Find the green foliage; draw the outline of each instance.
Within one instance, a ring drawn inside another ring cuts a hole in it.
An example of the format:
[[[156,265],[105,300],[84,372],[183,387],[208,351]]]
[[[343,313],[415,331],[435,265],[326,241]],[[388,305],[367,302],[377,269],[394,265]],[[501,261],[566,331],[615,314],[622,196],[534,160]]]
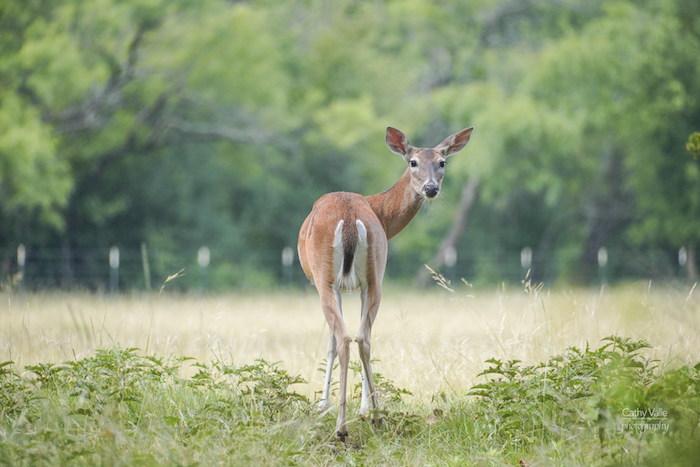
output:
[[[452,221],[461,186],[469,178],[479,178],[481,193],[461,249],[459,273],[488,282],[502,277],[501,256],[513,257],[526,245],[542,260],[532,269],[536,278],[592,280],[592,258],[600,246],[626,248],[638,258],[648,257],[647,248],[661,249],[660,258],[671,257],[669,249],[698,242],[698,162],[689,159],[681,146],[698,121],[698,5],[684,0],[663,2],[601,1],[542,2],[413,0],[406,2],[333,1],[279,2],[68,0],[34,1],[0,5],[0,256],[12,264],[16,244],[23,243],[30,253],[26,280],[39,284],[103,287],[107,276],[102,251],[114,245],[137,251],[143,241],[149,246],[155,283],[183,267],[191,269],[195,251],[204,244],[213,252],[210,282],[213,288],[267,286],[281,280],[280,249],[294,245],[298,228],[320,193],[342,190],[371,194],[388,188],[402,171],[401,161],[385,148],[382,131],[388,125],[401,127],[418,146],[434,145],[453,131],[472,125],[477,129],[468,151],[451,161],[442,202],[421,227],[412,226],[396,241],[389,273],[406,276],[431,257]],[[631,265],[618,267],[620,274],[662,276],[675,265],[664,264],[651,271]],[[122,274],[124,289],[141,288],[143,280],[138,274]],[[196,288],[197,274],[189,274],[179,287]],[[54,264],[38,259],[47,251],[60,251]]]
[[[690,135],[687,143],[685,148],[693,154],[695,161],[697,158],[698,154],[700,154],[700,133],[695,132]]]
[[[289,375],[285,370],[278,369],[276,365],[259,358],[255,364],[238,367],[216,361],[209,366],[197,363],[193,365],[198,368],[198,373],[192,377],[191,384],[197,387],[218,386],[232,384],[242,400],[253,402],[249,409],[261,408],[261,414],[275,421],[281,421],[280,417],[291,409],[304,410],[308,408],[309,402],[307,398],[294,392],[289,392],[289,385],[306,383],[301,377]]]
[[[20,377],[12,367],[15,362],[7,361],[0,364],[0,381],[2,384],[2,390],[0,390],[0,408],[2,416],[9,415],[16,416],[20,414],[25,407],[33,405],[33,394],[30,383],[26,380]]]
[[[96,351],[95,356],[61,364],[46,363],[27,367],[30,374],[19,376],[11,362],[0,363],[0,460],[6,464],[61,465],[145,464],[149,465],[237,463],[300,465],[352,462],[370,465],[515,465],[522,459],[535,465],[689,465],[698,453],[700,409],[700,365],[663,371],[643,355],[648,343],[619,337],[609,337],[598,350],[572,348],[539,364],[525,365],[517,361],[487,360],[492,366],[482,373],[486,382],[475,385],[467,395],[441,393],[428,404],[403,401],[410,393],[377,374],[377,386],[382,400],[384,424],[380,429],[365,421],[351,420],[351,437],[344,446],[333,439],[334,414],[318,415],[308,399],[289,388],[306,382],[263,359],[238,367],[218,360],[206,364],[183,358],[140,356],[136,349],[114,348]],[[359,363],[353,361],[353,371],[361,372]]]
[[[697,397],[700,386],[700,364],[693,369],[687,367],[659,374],[654,362],[643,357],[639,351],[651,347],[647,342],[613,336],[604,339],[605,344],[596,350],[571,348],[566,352],[538,365],[524,366],[517,360],[504,362],[495,359],[487,360],[492,366],[480,374],[488,377],[486,382],[473,387],[470,394],[480,398],[475,406],[475,416],[485,421],[494,442],[508,448],[528,450],[530,446],[542,443],[560,445],[577,436],[597,435],[603,465],[626,465],[636,463],[641,457],[643,465],[655,465],[653,459],[659,459],[658,448],[667,455],[680,447],[680,454],[671,456],[670,465],[683,465],[687,451],[684,446],[699,435],[696,431],[700,408]],[[589,453],[591,462],[595,458]]]
[[[627,339],[611,337],[603,340],[609,342],[596,350],[571,348],[565,353],[535,366],[522,366],[518,360],[504,362],[494,359],[486,361],[493,365],[479,375],[489,376],[488,382],[473,386],[470,394],[481,397],[481,406],[485,410],[484,417],[493,423],[493,431],[499,434],[503,442],[518,445],[526,445],[537,439],[558,438],[563,430],[576,431],[576,424],[597,423],[602,419],[602,412],[610,414],[629,406],[637,407],[634,401],[625,399],[632,393],[616,394],[618,390],[647,384],[650,365],[637,354],[637,350],[650,347],[644,342],[631,342]]]
[[[412,396],[411,392],[405,389],[396,387],[393,383],[378,372],[373,373],[376,390],[382,405],[389,404],[393,406],[399,405],[402,401],[402,396]],[[354,360],[350,362],[349,367],[355,376],[361,375],[362,369],[362,364],[360,360]],[[362,383],[360,380],[352,389],[352,394],[355,399],[360,400],[362,393]],[[372,365],[379,360],[371,359]],[[319,370],[325,372],[321,367]]]
[[[19,96],[11,92],[3,92],[2,106],[0,106],[0,185],[3,189],[0,193],[0,212],[5,216],[10,216],[19,212],[29,212],[38,211],[41,222],[58,229],[63,226],[63,220],[57,212],[66,204],[71,185],[71,178],[67,162],[56,156],[56,141],[49,126],[42,122],[37,110],[24,106]],[[36,190],[36,180],[46,180],[42,190]]]
[[[60,365],[44,364],[28,367],[35,378],[20,377],[8,367],[10,362],[3,364],[1,371],[3,404],[0,408],[3,432],[0,450],[4,462],[30,462],[35,465],[92,465],[113,462],[131,464],[150,459],[149,464],[168,463],[168,459],[198,459],[206,464],[206,451],[190,456],[184,446],[204,446],[225,442],[222,438],[214,442],[210,437],[234,431],[250,431],[246,436],[256,437],[260,427],[273,428],[277,423],[306,412],[309,404],[305,397],[289,391],[288,385],[304,383],[299,377],[292,376],[263,360],[240,368],[215,362],[210,365],[194,364],[199,371],[194,377],[185,380],[181,375],[189,358],[141,357],[132,349],[113,348],[98,351],[95,356]],[[154,447],[152,437],[159,437],[166,447]],[[246,453],[240,452],[237,457],[244,460]]]

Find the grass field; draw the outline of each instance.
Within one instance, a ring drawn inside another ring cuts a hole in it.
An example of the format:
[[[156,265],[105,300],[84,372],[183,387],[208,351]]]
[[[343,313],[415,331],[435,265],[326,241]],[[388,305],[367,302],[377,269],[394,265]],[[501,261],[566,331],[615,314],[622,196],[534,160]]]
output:
[[[333,414],[317,416],[312,405],[320,390],[328,333],[314,290],[204,296],[171,294],[106,296],[52,293],[0,295],[0,361],[15,362],[2,368],[7,406],[0,429],[0,458],[14,459],[6,465],[195,465],[229,464],[330,465],[349,463],[373,465],[518,465],[520,458],[537,465],[642,465],[679,443],[696,443],[700,408],[686,402],[700,397],[696,365],[700,360],[700,298],[694,289],[639,283],[609,289],[549,290],[529,286],[519,289],[474,290],[461,283],[452,292],[439,287],[426,292],[387,289],[373,332],[373,355],[381,379],[387,423],[379,431],[358,419],[350,420],[351,441],[343,446],[332,438]],[[167,380],[169,395],[141,397],[136,420],[130,402],[119,399],[92,419],[68,422],[76,410],[75,393],[62,391],[114,361],[117,368],[162,368],[156,381],[146,378],[135,386],[157,395]],[[607,434],[599,417],[620,414],[622,409],[653,408],[653,400],[683,413],[674,423],[683,433],[635,437],[636,433]],[[201,398],[220,401],[229,397],[254,422],[253,438],[235,436],[241,413],[197,418],[219,420],[215,426],[192,434],[183,429],[194,421],[150,423],[144,435],[145,411],[154,416],[177,405],[180,415],[208,405]],[[66,458],[57,448],[41,450],[35,435],[45,429],[49,424],[53,445],[65,430],[81,448]],[[344,296],[346,322],[352,331],[360,323],[358,295]],[[33,402],[53,406],[57,419],[31,418]],[[623,338],[611,354],[593,352],[605,345],[607,335]],[[673,384],[692,388],[671,395],[647,389]],[[251,406],[245,405],[252,386],[266,395]],[[565,354],[556,365],[528,368]],[[70,367],[55,373],[50,367],[61,362],[73,362]],[[236,374],[236,384],[223,385],[225,374]],[[545,388],[559,380],[551,398],[545,396]],[[624,370],[603,370],[619,360]],[[498,424],[517,413],[516,423]],[[616,395],[621,386],[638,389]],[[496,379],[479,375],[489,368]],[[553,420],[560,420],[559,429],[552,430]],[[575,346],[581,355],[566,353]],[[571,394],[577,383],[586,387]],[[350,360],[359,359],[355,346]],[[217,446],[218,452],[209,452],[207,446]],[[18,396],[6,389],[17,386]],[[677,375],[684,366],[690,374]],[[356,373],[350,387],[360,381]],[[187,362],[170,358],[191,357]],[[531,391],[536,381],[542,389]],[[467,396],[470,390],[482,397]]]
[[[640,283],[610,290],[535,291],[514,289],[476,292],[462,284],[451,293],[439,287],[426,292],[387,290],[373,331],[373,353],[378,371],[421,398],[442,390],[461,391],[469,388],[489,357],[536,362],[574,346],[598,343],[604,337],[615,334],[652,343],[649,356],[675,366],[700,361],[700,293]],[[98,296],[86,294],[40,294],[3,296],[0,305],[0,361],[13,360],[19,368],[38,363],[70,361],[92,355],[96,349],[115,346],[139,348],[143,354],[187,356],[204,362],[219,359],[236,364],[247,364],[260,357],[277,363],[291,373],[300,375],[312,384],[297,389],[308,395],[319,389],[323,375],[316,370],[325,358],[328,332],[314,288],[303,293],[297,291],[210,296],[166,294],[160,297],[142,295]],[[359,299],[357,294],[344,295],[345,318],[351,332],[359,327]],[[355,345],[353,359],[359,359]]]

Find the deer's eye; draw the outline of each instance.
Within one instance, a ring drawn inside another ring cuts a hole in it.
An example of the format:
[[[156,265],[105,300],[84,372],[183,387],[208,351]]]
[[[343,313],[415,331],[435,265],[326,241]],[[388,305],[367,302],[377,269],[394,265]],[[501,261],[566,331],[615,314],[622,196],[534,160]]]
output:
[[[413,160],[410,160],[409,164],[411,168],[412,167],[417,167],[417,161]]]
[[[443,160],[439,162],[439,167],[444,168],[446,165],[446,161]]]

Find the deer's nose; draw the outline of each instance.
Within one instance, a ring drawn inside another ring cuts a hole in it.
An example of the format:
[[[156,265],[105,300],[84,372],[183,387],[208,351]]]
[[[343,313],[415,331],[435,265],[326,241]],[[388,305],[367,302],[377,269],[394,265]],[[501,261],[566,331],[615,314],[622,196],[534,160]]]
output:
[[[424,192],[427,198],[433,198],[438,195],[439,189],[438,184],[434,184],[430,183],[424,186]]]

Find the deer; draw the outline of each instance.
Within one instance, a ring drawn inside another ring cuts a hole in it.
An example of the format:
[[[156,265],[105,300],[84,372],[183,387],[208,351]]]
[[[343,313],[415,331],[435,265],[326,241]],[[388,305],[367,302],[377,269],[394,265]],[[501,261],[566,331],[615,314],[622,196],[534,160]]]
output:
[[[334,192],[323,195],[314,204],[312,210],[300,228],[297,247],[300,264],[306,276],[315,286],[319,295],[322,310],[331,332],[327,352],[326,373],[319,408],[323,412],[329,411],[332,376],[336,355],[339,361],[339,404],[335,434],[343,443],[348,435],[346,399],[350,344],[353,340],[344,322],[340,294],[360,290],[361,312],[359,331],[356,336],[362,368],[362,395],[359,413],[363,420],[371,410],[372,424],[381,425],[382,421],[371,365],[371,330],[378,312],[382,294],[382,284],[387,262],[388,241],[404,229],[417,214],[425,201],[435,199],[440,192],[448,158],[462,150],[470,139],[473,127],[466,128],[446,138],[434,148],[415,148],[410,144],[406,135],[394,127],[387,127],[385,139],[389,150],[402,157],[407,166],[403,174],[393,186],[384,192],[369,196],[346,192]]]

